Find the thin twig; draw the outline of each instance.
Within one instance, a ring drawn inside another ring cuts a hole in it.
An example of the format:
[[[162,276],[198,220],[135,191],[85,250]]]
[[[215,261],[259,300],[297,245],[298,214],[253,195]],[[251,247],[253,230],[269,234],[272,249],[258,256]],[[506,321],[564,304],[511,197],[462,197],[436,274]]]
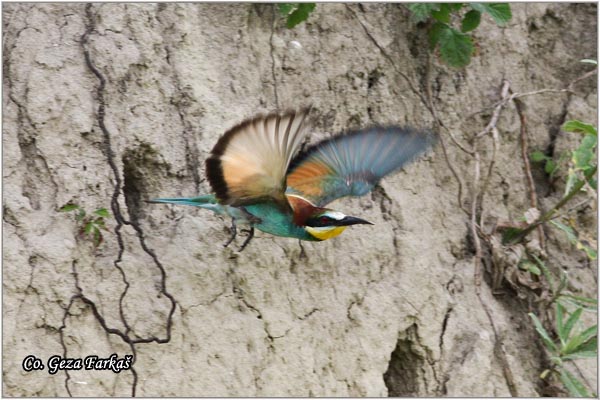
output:
[[[502,109],[507,103],[507,97],[510,85],[509,80],[503,80],[503,85],[501,91],[501,97],[502,99],[495,108],[492,117],[490,121],[483,131],[482,131],[475,136],[477,139],[487,134],[494,128],[495,128]]]
[[[547,93],[573,93],[573,91],[569,89],[542,89],[533,91],[521,93],[514,93],[509,97],[503,100],[501,100],[489,106],[483,108],[468,115],[467,119],[474,117],[476,115],[495,108],[504,106],[515,99],[529,96],[542,94]]]
[[[586,73],[570,82],[565,88],[561,89],[554,89],[548,88],[536,90],[528,92],[520,93],[513,93],[509,98],[501,100],[498,102],[470,114],[465,118],[472,118],[472,117],[485,111],[493,109],[497,107],[503,103],[506,104],[515,99],[523,97],[548,93],[567,93],[571,94],[574,93],[572,87],[577,83],[592,76],[599,71],[596,69]]]
[[[493,171],[499,139],[499,133],[496,126],[502,107],[498,107],[493,116],[491,121],[483,132],[489,128],[492,133],[493,142],[492,155],[490,160],[486,177],[479,195],[478,208],[481,210],[480,225],[482,225],[484,220],[483,217],[484,212],[483,209],[483,199],[489,185]],[[501,92],[502,99],[505,99],[508,95],[510,84],[508,80],[504,80]]]
[[[479,153],[475,151],[474,177],[473,181],[471,205],[471,211],[470,228],[476,252],[474,263],[474,281],[477,294],[479,294],[479,287],[481,283],[481,262],[483,255],[480,239],[477,229],[477,204],[478,190],[480,175],[480,160]]]
[[[597,68],[593,70],[588,72],[581,76],[582,77],[577,78],[568,84],[567,89],[572,89],[573,86],[580,81],[588,78],[594,75],[598,72],[598,69]]]
[[[483,225],[485,220],[484,216],[485,210],[483,206],[483,202],[484,196],[487,191],[492,175],[496,157],[497,150],[499,139],[499,134],[497,128],[493,126],[492,131],[492,136],[493,140],[492,145],[492,155],[489,163],[488,170],[486,177],[483,184],[479,195],[478,206],[481,211],[480,220],[480,225],[483,232]]]
[[[447,129],[444,125],[444,127],[451,139],[458,148],[464,152],[472,156],[474,155],[474,150],[472,149],[468,149],[465,145],[460,143],[456,137],[454,135],[450,129]]]
[[[564,197],[553,207],[547,212],[520,232],[514,237],[510,240],[508,244],[512,244],[520,242],[524,238],[532,231],[542,224],[554,218],[554,213],[567,203],[570,199],[578,193],[585,184],[587,180],[591,178],[597,172],[597,167],[593,167],[585,176],[583,180],[579,181],[568,194]]]
[[[531,170],[531,166],[529,160],[529,153],[527,131],[526,117],[523,108],[523,103],[518,99],[514,98],[514,103],[519,116],[521,125],[520,132],[521,153],[523,161],[525,175],[529,193],[530,207],[533,208],[538,209],[538,203],[536,189]],[[538,233],[538,237],[541,249],[545,249],[545,239],[542,225],[537,226]]]
[[[443,135],[439,135],[439,139],[442,149],[443,154],[449,169],[452,173],[457,181],[458,185],[457,201],[460,208],[465,214],[469,215],[469,211],[464,207],[462,200],[462,192],[464,184],[461,177],[455,169],[448,156],[445,141]]]
[[[590,202],[593,198],[589,197],[583,200],[562,213],[559,214],[551,218],[551,220],[568,214],[576,210]]]
[[[514,93],[507,99],[507,103],[516,99],[529,96],[547,93],[573,93],[572,89],[566,88],[564,89],[544,89],[533,91],[521,93]]]
[[[485,179],[479,190],[477,186],[480,178],[480,158],[479,153],[475,150],[475,154],[476,172],[473,187],[473,201],[471,215],[471,231],[474,236],[478,236],[477,228],[481,231],[483,231],[482,227],[484,219],[483,199],[489,185],[493,171],[499,138],[499,134],[496,126],[503,106],[499,105],[494,112],[490,121],[484,130],[475,136],[474,141],[474,149],[476,149],[477,142],[479,138],[492,131],[492,155],[489,162],[488,169]],[[475,284],[479,286],[481,278],[481,258],[483,258],[479,236],[474,241],[476,248],[476,253],[479,253],[478,259],[475,266]],[[501,95],[502,99],[507,99],[510,84],[508,80],[503,80],[501,91]],[[479,222],[477,225],[477,215],[479,211]]]

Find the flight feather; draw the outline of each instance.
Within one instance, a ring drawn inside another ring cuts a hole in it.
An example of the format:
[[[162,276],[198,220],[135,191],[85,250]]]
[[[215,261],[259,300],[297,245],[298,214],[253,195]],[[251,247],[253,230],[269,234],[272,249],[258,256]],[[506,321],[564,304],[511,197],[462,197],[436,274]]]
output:
[[[287,186],[286,193],[299,195],[318,206],[323,206],[338,198],[346,196],[361,196],[367,194],[382,177],[400,168],[430,147],[435,140],[435,136],[431,133],[408,128],[393,127],[376,127],[352,132],[319,142],[298,155],[292,162],[286,178]]]
[[[226,132],[218,141],[206,162],[206,172],[208,180],[216,195],[221,203],[236,206],[250,204],[269,199],[284,202],[285,176],[292,159],[299,149],[310,127],[307,109],[299,111],[289,111],[279,114],[262,115],[245,121]]]

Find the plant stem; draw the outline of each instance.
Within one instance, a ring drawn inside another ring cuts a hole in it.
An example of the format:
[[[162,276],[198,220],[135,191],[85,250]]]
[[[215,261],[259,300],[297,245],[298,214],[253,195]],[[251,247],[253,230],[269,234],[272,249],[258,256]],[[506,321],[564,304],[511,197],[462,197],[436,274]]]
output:
[[[553,217],[554,213],[558,210],[563,206],[573,197],[580,191],[587,181],[589,179],[595,174],[597,170],[597,166],[594,166],[585,176],[581,181],[577,183],[569,193],[565,196],[550,210],[524,229],[507,243],[508,244],[515,244],[521,242],[529,233],[535,229],[540,225],[548,221]]]

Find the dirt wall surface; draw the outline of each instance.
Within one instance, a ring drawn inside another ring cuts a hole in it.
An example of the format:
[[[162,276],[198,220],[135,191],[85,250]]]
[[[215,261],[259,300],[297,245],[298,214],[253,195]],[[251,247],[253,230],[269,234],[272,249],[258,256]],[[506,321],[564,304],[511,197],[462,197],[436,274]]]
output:
[[[203,162],[223,131],[256,113],[312,104],[316,124],[311,142],[344,130],[381,122],[437,129],[427,98],[443,123],[448,158],[463,180],[463,197],[468,197],[473,178],[474,159],[449,140],[449,132],[465,144],[489,123],[493,109],[473,114],[499,101],[504,78],[514,92],[561,88],[591,69],[578,60],[596,57],[596,4],[512,4],[513,19],[502,29],[486,16],[475,34],[478,51],[469,67],[458,71],[445,66],[427,50],[426,28],[412,22],[404,4],[318,4],[306,23],[289,30],[272,5],[232,4],[3,4],[3,9],[3,262],[3,395],[8,396],[433,396],[540,396],[544,389],[538,376],[547,360],[527,313],[527,305],[508,287],[503,295],[493,293],[488,273],[484,274],[477,297],[474,276],[474,251],[468,216],[456,203],[459,188],[440,145],[401,172],[386,178],[368,197],[339,200],[331,206],[376,224],[351,228],[339,237],[322,243],[303,243],[305,257],[297,241],[259,233],[245,251],[221,247],[228,237],[229,221],[201,209],[145,204],[150,198],[188,196],[209,192]],[[521,123],[514,103],[504,108],[498,121],[499,144],[485,204],[488,221],[518,219],[530,207],[519,138]],[[570,149],[575,142],[557,129],[568,118],[597,123],[596,77],[575,83],[572,93],[544,93],[523,98],[530,148]],[[104,357],[135,355],[133,368],[122,371],[23,371],[22,361],[29,354],[45,361],[54,354],[79,359],[93,354]],[[561,234],[546,230],[546,251],[558,266],[568,269],[575,289],[590,296],[596,292],[596,270]],[[74,214],[57,211],[67,203],[76,203],[88,212],[105,207],[111,212],[103,242],[96,250],[91,240],[79,236]],[[541,168],[533,169],[541,209],[557,202],[565,186],[551,187]],[[596,213],[591,207],[580,215],[582,229],[595,241]],[[596,388],[596,360],[578,363],[584,380]],[[484,162],[492,153],[492,140],[487,138],[479,144]]]

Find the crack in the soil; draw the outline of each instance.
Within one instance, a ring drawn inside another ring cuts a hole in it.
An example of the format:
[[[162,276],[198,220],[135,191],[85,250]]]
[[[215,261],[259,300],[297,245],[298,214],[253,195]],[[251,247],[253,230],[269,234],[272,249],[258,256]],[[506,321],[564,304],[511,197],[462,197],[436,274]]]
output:
[[[273,343],[274,339],[282,337],[290,331],[281,336],[275,337],[268,331],[267,327],[267,323],[264,318],[262,312],[256,307],[248,302],[244,296],[243,290],[238,286],[236,281],[237,279],[235,271],[234,266],[233,266],[228,269],[227,276],[231,283],[232,287],[232,292],[237,300],[241,302],[247,309],[251,310],[256,313],[257,319],[261,320],[265,334],[268,340],[268,347],[270,350],[274,350]],[[237,264],[237,259],[234,259],[233,262]]]
[[[64,336],[64,330],[66,326],[66,320],[69,315],[69,311],[75,300],[73,296],[69,302],[65,310],[62,320],[62,324],[58,329],[60,340],[61,345],[63,350],[63,358],[67,359],[67,347],[65,343]],[[73,397],[68,384],[71,378],[68,369],[65,369],[66,378],[64,384],[69,397]]]
[[[95,29],[94,16],[92,12],[92,3],[87,3],[85,10],[88,20],[80,42],[87,67],[95,75],[99,82],[96,92],[96,97],[98,104],[97,121],[104,138],[104,151],[109,165],[114,174],[115,186],[111,201],[111,207],[117,223],[114,231],[116,236],[119,248],[118,256],[113,265],[119,270],[125,287],[119,299],[119,314],[126,331],[108,327],[105,319],[100,313],[94,301],[85,296],[79,282],[75,260],[72,265],[72,271],[75,282],[76,292],[71,298],[63,316],[63,323],[59,330],[60,338],[65,356],[68,350],[64,341],[64,330],[70,309],[76,300],[80,300],[90,308],[94,316],[105,332],[118,336],[130,347],[133,357],[133,363],[130,369],[133,375],[132,394],[135,398],[138,379],[137,372],[134,367],[136,359],[136,344],[155,342],[160,344],[169,342],[171,337],[172,319],[176,306],[175,298],[166,289],[166,272],[153,250],[148,247],[145,241],[142,229],[136,221],[129,221],[124,218],[118,201],[121,192],[122,180],[115,161],[115,156],[111,144],[111,136],[105,125],[105,106],[104,95],[106,84],[106,79],[92,61],[88,45],[89,36]],[[130,285],[124,270],[119,264],[125,251],[125,246],[121,230],[124,225],[129,225],[135,230],[141,247],[153,260],[161,275],[161,281],[160,292],[171,301],[171,308],[166,320],[166,335],[163,339],[156,336],[131,338],[129,334],[132,330],[125,317],[124,312],[123,302]],[[68,384],[70,377],[68,373],[64,384],[68,394],[72,396]]]
[[[440,347],[440,351],[443,355],[444,341],[444,336],[446,332],[449,318],[454,308],[450,307],[449,307],[446,312],[442,323],[442,329],[439,338]]]
[[[137,372],[134,367],[135,362],[137,355],[135,345],[136,341],[132,340],[127,333],[124,333],[118,329],[108,327],[106,321],[99,311],[94,301],[88,298],[83,294],[83,290],[79,283],[78,273],[76,267],[76,261],[72,261],[72,273],[77,293],[72,296],[63,316],[62,325],[59,329],[60,338],[65,357],[67,353],[67,349],[64,340],[64,329],[66,326],[66,319],[70,314],[69,312],[71,307],[77,299],[90,307],[94,316],[106,333],[118,336],[125,342],[128,344],[132,352],[133,362],[130,369],[133,377],[132,392],[132,397],[135,397],[135,394],[137,382]],[[67,370],[66,372],[67,377],[65,381],[65,386],[70,396],[72,397],[68,384],[70,377]]]
[[[276,14],[275,7],[272,7],[271,35],[269,40],[270,50],[270,55],[272,63],[271,68],[273,83],[273,87],[275,100],[276,108],[279,109],[279,102],[278,95],[277,82],[275,70],[275,62],[274,47],[273,40],[275,29]]]
[[[302,316],[296,318],[303,321],[305,320],[314,314],[314,313],[319,312],[322,310],[318,308],[314,308],[309,311],[309,312]]]

